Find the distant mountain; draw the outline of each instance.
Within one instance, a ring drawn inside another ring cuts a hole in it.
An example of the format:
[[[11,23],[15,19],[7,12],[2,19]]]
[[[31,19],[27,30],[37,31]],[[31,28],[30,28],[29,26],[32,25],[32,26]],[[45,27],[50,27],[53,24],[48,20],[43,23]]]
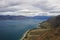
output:
[[[33,19],[46,19],[51,18],[51,16],[34,16]]]
[[[23,19],[27,19],[29,17],[23,16],[14,16],[4,15],[0,15],[0,20],[18,20]]]
[[[47,19],[51,17],[49,16],[38,16],[30,17],[19,15],[21,16],[16,16],[4,15],[0,15],[0,20],[16,20],[27,19]]]

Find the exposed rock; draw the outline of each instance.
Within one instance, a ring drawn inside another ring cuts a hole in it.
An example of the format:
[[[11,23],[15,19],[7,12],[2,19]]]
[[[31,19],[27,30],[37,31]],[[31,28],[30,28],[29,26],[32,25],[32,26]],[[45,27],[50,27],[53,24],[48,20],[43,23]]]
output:
[[[60,16],[55,16],[57,17],[53,17],[49,19],[48,20],[41,23],[40,23],[39,27],[41,28],[38,28],[31,30],[28,32],[27,33],[23,39],[21,40],[60,40]]]

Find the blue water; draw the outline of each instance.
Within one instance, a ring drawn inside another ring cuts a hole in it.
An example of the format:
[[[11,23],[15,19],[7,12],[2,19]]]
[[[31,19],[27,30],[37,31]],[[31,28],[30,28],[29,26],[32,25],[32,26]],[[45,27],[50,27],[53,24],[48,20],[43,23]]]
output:
[[[37,19],[26,19],[24,20],[0,20],[0,40],[19,40],[26,31],[30,29],[38,27],[38,24],[43,21],[45,20]]]

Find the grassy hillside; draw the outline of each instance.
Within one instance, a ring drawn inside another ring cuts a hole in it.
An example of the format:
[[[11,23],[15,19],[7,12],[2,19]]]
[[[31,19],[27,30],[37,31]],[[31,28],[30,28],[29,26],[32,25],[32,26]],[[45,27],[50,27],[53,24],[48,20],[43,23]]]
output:
[[[41,23],[40,24],[39,26],[40,28],[33,29],[27,32],[27,33],[23,39],[21,40],[60,40],[60,16],[55,16],[57,17],[53,17],[49,19],[48,20]]]

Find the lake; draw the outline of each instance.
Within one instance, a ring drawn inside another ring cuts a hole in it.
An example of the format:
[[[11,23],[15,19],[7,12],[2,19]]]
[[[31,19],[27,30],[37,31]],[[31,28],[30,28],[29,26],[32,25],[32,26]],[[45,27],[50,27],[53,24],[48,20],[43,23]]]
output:
[[[27,30],[32,29],[38,27],[39,23],[41,23],[41,22],[46,20],[36,19],[26,19],[24,20],[0,20],[0,40],[17,40],[21,39],[22,36]]]

